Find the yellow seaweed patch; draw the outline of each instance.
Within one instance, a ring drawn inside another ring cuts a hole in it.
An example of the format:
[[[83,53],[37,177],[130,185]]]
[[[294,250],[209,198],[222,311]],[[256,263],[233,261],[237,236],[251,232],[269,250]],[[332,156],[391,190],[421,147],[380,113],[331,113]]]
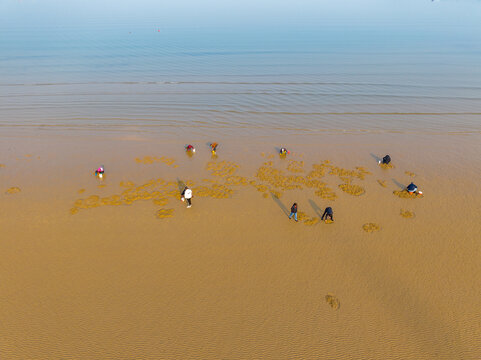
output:
[[[161,219],[170,217],[174,217],[173,216],[174,209],[161,209],[157,211],[156,216],[157,218]]]
[[[206,167],[208,171],[210,171],[213,176],[225,177],[234,175],[236,171],[237,171],[239,167],[236,163],[227,161],[223,160],[225,161],[218,162],[212,161],[208,162]]]
[[[155,204],[162,206],[167,204],[167,198],[172,197],[179,198],[179,190],[176,182],[167,182],[160,178],[156,179],[152,179],[143,184],[136,187],[134,183],[130,182],[121,182],[120,185],[125,188],[120,194],[102,198],[96,195],[92,195],[85,199],[78,199],[74,204],[74,208],[81,209],[86,209],[109,205],[110,206],[129,205],[136,201],[147,200],[153,200]],[[186,183],[193,185],[193,182],[187,181]],[[75,213],[79,210],[76,210],[70,213]]]
[[[326,219],[323,221],[327,224],[331,224],[335,222],[334,221],[330,219]]]
[[[383,180],[377,180],[377,182],[378,182],[380,186],[385,187],[383,188],[387,187],[387,182]]]
[[[154,199],[153,202],[155,205],[164,206],[168,203],[168,199],[166,198],[156,198],[158,199]]]
[[[262,194],[263,198],[268,198],[269,195],[266,193],[264,193]]]
[[[317,217],[311,217],[307,214],[301,211],[299,211],[298,214],[298,221],[302,221],[304,224],[309,226],[317,224],[319,222],[319,218]]]
[[[414,212],[412,212],[408,210],[401,209],[400,211],[400,215],[405,218],[413,218],[415,216]]]
[[[3,168],[7,166],[4,164],[0,164],[0,168]]]
[[[79,194],[81,194],[85,192],[85,189],[81,188],[83,189],[80,189],[76,192]]]
[[[287,169],[289,172],[296,173],[300,173],[304,172],[304,161],[301,161],[289,160],[289,165],[288,163]]]
[[[298,219],[299,221],[303,221],[311,218],[305,213],[301,211],[298,211]]]
[[[177,166],[179,165],[175,165],[175,159],[162,156],[163,157],[151,156],[145,156],[142,158],[135,158],[135,162],[142,164],[148,164],[157,163],[161,162],[169,166],[179,167]]]
[[[303,221],[304,225],[311,226],[316,224],[320,221],[319,218],[315,217],[313,217],[311,218]]]
[[[271,192],[276,198],[280,199],[282,197],[283,193],[280,192],[275,190],[271,190]]]
[[[246,178],[241,176],[230,176],[226,178],[226,185],[241,185],[245,186],[248,185],[248,182]]]
[[[265,185],[255,185],[255,186],[257,190],[257,191],[262,192],[266,192],[268,189],[269,188]]]
[[[362,167],[356,167],[356,170],[350,170],[335,166],[326,164],[321,164],[321,166],[324,166],[330,169],[329,174],[330,175],[335,175],[339,177],[356,177],[362,180],[364,179],[366,175],[371,174],[371,173],[364,168]]]
[[[193,194],[197,196],[203,197],[222,198],[228,198],[232,195],[234,191],[231,189],[226,187],[226,186],[218,184],[213,184],[212,187],[200,186],[196,188],[193,189]]]
[[[104,184],[100,184],[96,187],[100,188],[104,188],[108,185]]]
[[[133,182],[129,181],[123,182],[125,181],[121,181],[119,185],[122,187],[133,187],[136,185]]]
[[[282,171],[274,168],[269,165],[260,167],[257,172],[256,177],[260,180],[267,183],[273,187],[277,188],[281,188],[283,190],[301,189],[306,180],[303,176],[289,175],[288,176],[284,175]]]
[[[358,185],[350,184],[351,183],[346,183],[344,184],[340,184],[339,187],[343,191],[351,195],[358,196],[359,196],[365,193],[365,192],[364,188]]]
[[[367,223],[362,226],[363,230],[369,233],[371,233],[380,230],[380,226],[378,224],[372,223]]]
[[[382,164],[379,164],[380,167],[384,169],[393,169],[394,167],[395,166],[391,163],[387,164],[380,163]]]
[[[18,187],[12,187],[6,190],[6,194],[13,194],[21,192],[21,189]]]
[[[73,215],[77,213],[78,213],[79,209],[78,207],[72,207],[70,210],[70,214]]]
[[[334,200],[337,198],[337,194],[327,187],[323,187],[316,191],[315,190],[315,195],[320,197],[324,199],[330,200]]]
[[[406,190],[399,191],[397,190],[392,192],[394,193],[393,194],[401,198],[409,199],[422,198],[423,196],[422,194],[418,194],[414,193],[411,194]]]
[[[409,171],[405,171],[405,174],[411,177],[415,177],[416,176],[415,173]]]
[[[332,309],[337,310],[340,308],[340,300],[333,294],[327,294],[325,297],[325,299],[328,304]]]

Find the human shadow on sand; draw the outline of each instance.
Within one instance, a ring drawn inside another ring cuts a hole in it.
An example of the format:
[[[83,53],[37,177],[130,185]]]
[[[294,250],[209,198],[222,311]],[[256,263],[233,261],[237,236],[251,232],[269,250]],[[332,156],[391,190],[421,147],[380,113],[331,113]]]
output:
[[[397,186],[402,190],[403,190],[407,187],[406,186],[398,182],[396,179],[392,178],[393,183]]]
[[[309,199],[309,202],[311,206],[315,212],[318,217],[321,218],[322,214],[322,211],[320,207],[319,209],[319,206],[311,199]]]
[[[180,195],[181,193],[182,195],[183,190],[185,189],[186,185],[183,181],[178,178],[177,179],[177,183]]]
[[[372,153],[370,153],[371,157],[373,157],[376,161],[378,164],[382,159],[376,155]]]
[[[286,207],[280,200],[276,195],[271,192],[271,194],[270,192],[272,198],[285,214],[287,216],[289,216],[290,212],[289,211]]]

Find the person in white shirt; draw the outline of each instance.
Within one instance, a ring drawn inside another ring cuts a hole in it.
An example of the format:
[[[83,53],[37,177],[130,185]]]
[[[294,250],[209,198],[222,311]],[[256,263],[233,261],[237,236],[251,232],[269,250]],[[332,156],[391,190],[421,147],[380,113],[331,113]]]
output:
[[[187,208],[189,208],[193,205],[191,205],[192,194],[192,190],[186,186],[183,191],[182,194],[182,201],[184,201],[184,198],[187,202]]]

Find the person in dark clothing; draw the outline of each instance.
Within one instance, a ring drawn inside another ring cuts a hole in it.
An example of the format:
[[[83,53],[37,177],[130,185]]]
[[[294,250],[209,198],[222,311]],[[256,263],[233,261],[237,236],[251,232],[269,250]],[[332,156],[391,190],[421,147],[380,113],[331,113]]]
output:
[[[321,220],[324,220],[325,217],[326,221],[329,217],[332,222],[333,220],[333,211],[331,207],[327,207],[324,212],[321,218]]]
[[[418,189],[416,185],[412,182],[407,186],[406,190],[411,194],[416,193]],[[421,192],[420,192],[421,194],[423,193]]]
[[[390,163],[391,161],[391,159],[389,155],[387,155],[383,157],[382,160],[379,160],[379,164],[384,164],[386,165]]]
[[[298,221],[297,214],[297,203],[294,203],[291,208],[291,212],[289,216],[289,219],[291,219],[293,215],[296,222]]]

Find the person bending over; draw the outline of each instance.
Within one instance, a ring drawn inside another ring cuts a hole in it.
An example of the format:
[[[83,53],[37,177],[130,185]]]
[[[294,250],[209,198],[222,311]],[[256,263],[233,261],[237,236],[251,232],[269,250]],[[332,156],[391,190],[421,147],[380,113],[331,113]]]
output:
[[[321,220],[328,219],[329,217],[332,222],[333,220],[333,211],[331,207],[327,207],[324,212],[321,218]]]
[[[391,161],[391,157],[389,155],[385,155],[382,159],[381,161],[380,159],[378,163],[381,164],[386,165],[390,163]]]

